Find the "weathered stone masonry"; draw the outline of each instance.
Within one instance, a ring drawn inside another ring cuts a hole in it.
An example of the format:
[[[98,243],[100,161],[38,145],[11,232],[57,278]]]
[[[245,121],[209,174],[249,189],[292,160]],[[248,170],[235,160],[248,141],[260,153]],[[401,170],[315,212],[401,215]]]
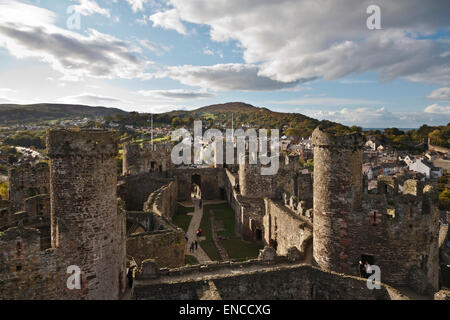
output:
[[[50,196],[43,194],[25,199],[24,204],[27,212],[14,214],[18,226],[7,229],[0,234],[0,299],[118,299],[120,295],[119,290],[125,288],[126,244],[125,215],[117,210],[117,181],[116,170],[117,136],[114,132],[89,131],[50,130],[47,133],[47,148],[50,159]],[[81,290],[68,290],[67,285],[67,268],[71,265],[78,266],[82,272]],[[51,227],[51,238],[48,228]],[[48,210],[49,202],[52,209]],[[41,227],[46,224],[47,229]]]
[[[116,133],[101,131],[77,131],[49,130],[47,134],[47,146],[50,159],[51,205],[51,216],[52,246],[60,251],[60,255],[64,258],[61,262],[63,269],[75,264],[81,268],[83,276],[83,291],[66,291],[65,298],[74,299],[84,298],[91,299],[119,299],[119,275],[124,272],[124,257],[119,257],[120,243],[125,240],[118,237],[117,186],[116,161],[118,137]]]
[[[24,203],[26,198],[42,194],[49,194],[49,165],[44,162],[39,162],[39,163],[32,165],[28,163],[23,164],[12,167],[8,172],[9,190],[10,212],[13,213],[25,210]]]
[[[171,153],[171,143],[163,144],[158,144],[152,145],[147,142],[141,144],[139,143],[125,143],[123,146],[123,175],[135,175],[141,173],[166,171],[167,169],[172,167],[172,163],[170,155]]]
[[[325,269],[356,275],[358,271],[358,262],[363,256],[372,258],[371,263],[380,266],[383,282],[397,286],[411,286],[417,291],[430,293],[438,289],[438,223],[437,196],[431,186],[423,187],[418,180],[406,180],[403,184],[403,193],[399,195],[397,181],[391,181],[390,186],[385,183],[385,179],[380,178],[377,194],[363,194],[362,161],[362,146],[364,142],[362,135],[357,133],[344,136],[336,136],[317,128],[313,134],[314,156],[314,235],[313,239],[314,258],[318,265]]]
[[[127,255],[135,261],[140,266],[142,262],[147,259],[154,259],[158,267],[176,267],[184,265],[185,253],[185,232],[171,223],[163,216],[159,216],[151,212],[127,212],[127,219],[130,226],[126,243],[127,247]]]
[[[252,260],[241,263],[228,262],[166,270],[155,271],[155,268],[147,268],[145,264],[137,275],[135,292],[137,300],[172,300],[189,299],[193,300],[204,299],[242,300],[275,300],[279,299],[294,300],[333,299],[363,299],[373,300],[408,299],[404,295],[392,288],[381,283],[381,290],[369,290],[364,280],[359,278],[322,270],[311,266],[287,262],[282,257],[278,257],[276,261],[271,262]]]

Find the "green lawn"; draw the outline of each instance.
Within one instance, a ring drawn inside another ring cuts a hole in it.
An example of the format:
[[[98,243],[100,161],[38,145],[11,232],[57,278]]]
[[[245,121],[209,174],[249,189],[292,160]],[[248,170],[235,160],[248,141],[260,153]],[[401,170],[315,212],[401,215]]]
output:
[[[217,249],[212,240],[210,220],[211,210],[213,210],[215,219],[218,223],[223,225],[223,230],[218,232],[218,235],[227,239],[225,240],[220,240],[222,245],[225,249],[232,260],[244,260],[257,257],[259,253],[259,250],[263,248],[263,246],[241,240],[235,233],[235,214],[231,207],[227,204],[217,204],[213,205],[204,205],[204,213],[201,224],[201,227],[206,240],[201,242],[201,246],[210,257],[212,260],[220,260],[220,256]]]
[[[134,142],[132,143],[140,143],[140,146],[142,146],[144,142],[147,143],[151,144],[151,139],[147,138],[140,138],[132,141]],[[166,136],[162,137],[154,138],[153,141],[155,143],[157,143],[165,141],[169,141],[170,139],[170,137],[169,136]]]
[[[199,242],[201,247],[209,257],[212,261],[221,261],[220,255],[214,243],[212,238],[210,218],[210,213],[208,209],[211,206],[205,205],[203,209],[203,216],[200,224],[200,228],[203,232],[202,237],[203,235],[206,239]]]
[[[165,137],[154,138],[153,141],[156,142],[166,141],[170,140],[170,137],[169,136],[165,136]]]
[[[193,207],[185,207],[179,204],[178,205],[177,210],[175,214],[172,218],[172,222],[177,226],[184,230],[186,233],[189,226],[192,216],[188,215],[187,214],[187,213],[195,211]]]
[[[189,255],[185,255],[185,265],[195,265],[199,264],[198,260],[193,256]]]
[[[258,257],[259,253],[259,250],[263,249],[263,245],[258,245],[250,242],[244,241],[236,237],[220,241],[223,246],[227,251],[230,259],[235,260],[246,260]]]

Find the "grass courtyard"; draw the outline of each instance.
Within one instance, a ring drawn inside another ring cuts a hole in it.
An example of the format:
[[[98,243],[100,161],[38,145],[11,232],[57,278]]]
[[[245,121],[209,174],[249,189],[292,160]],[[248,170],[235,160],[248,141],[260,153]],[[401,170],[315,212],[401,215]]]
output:
[[[217,234],[221,245],[227,252],[231,260],[244,260],[257,257],[259,253],[259,250],[264,247],[251,242],[243,241],[235,232],[235,213],[227,203],[222,204],[204,205],[203,216],[200,227],[203,231],[203,236],[205,236],[206,240],[200,242],[201,246],[211,259],[219,261],[221,260],[219,252],[212,238],[211,222],[210,218],[213,213],[214,215],[215,224],[218,228]]]
[[[192,216],[191,216],[186,213],[192,212],[194,211],[194,207],[185,207],[179,204],[178,205],[177,210],[175,214],[172,218],[172,222],[177,226],[184,230],[186,232],[187,232]]]

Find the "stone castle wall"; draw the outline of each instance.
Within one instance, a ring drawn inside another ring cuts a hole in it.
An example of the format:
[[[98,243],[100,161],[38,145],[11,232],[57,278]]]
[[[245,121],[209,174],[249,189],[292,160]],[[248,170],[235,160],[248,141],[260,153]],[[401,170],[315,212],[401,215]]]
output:
[[[38,164],[32,165],[28,163],[12,167],[8,172],[9,190],[9,198],[11,205],[10,211],[13,213],[25,210],[24,203],[24,199],[41,194],[48,194],[50,185],[49,178],[49,165],[45,162],[39,162]]]
[[[224,198],[224,169],[220,168],[200,168],[196,169],[192,168],[193,169],[171,169],[167,170],[167,176],[174,178],[178,181],[178,201],[189,201],[191,198],[192,185],[193,181],[193,176],[200,176],[200,185],[203,200],[214,200]]]
[[[185,240],[183,231],[179,230],[163,230],[130,236],[127,240],[127,254],[133,257],[138,264],[147,259],[154,259],[158,267],[176,267],[184,265]]]
[[[139,211],[143,210],[144,202],[148,199],[149,195],[174,180],[173,179],[167,178],[165,174],[155,173],[142,173],[137,175],[122,177],[118,185],[118,195],[125,203],[125,209],[129,211]]]
[[[334,136],[325,132],[318,128],[313,133],[315,163],[314,170],[314,259],[322,268],[350,274],[358,274],[358,262],[365,256],[371,256],[372,263],[381,267],[382,281],[397,286],[411,285],[419,292],[429,292],[437,289],[438,283],[438,218],[435,193],[430,186],[423,188],[418,180],[406,180],[403,185],[403,194],[398,193],[399,188],[394,182],[381,178],[377,194],[363,194],[362,163],[362,153],[363,137],[358,134],[343,136]]]
[[[372,255],[375,259],[375,263],[381,268],[385,282],[399,286],[409,285],[421,293],[430,293],[438,289],[439,268],[439,250],[438,246],[439,234],[439,228],[437,204],[437,195],[431,186],[424,187],[420,186],[412,195],[408,185],[418,183],[414,180],[407,180],[404,185],[403,194],[394,195],[393,206],[389,205],[384,194],[366,195],[363,202],[364,215],[355,215],[348,221],[349,231],[347,238],[351,241],[359,241],[348,253],[355,258],[362,254]]]
[[[237,227],[236,231],[246,240],[260,240],[260,234],[264,235],[265,229],[263,219],[265,212],[264,197],[280,200],[284,197],[293,197],[298,200],[300,195],[304,202],[304,206],[308,205],[312,208],[312,180],[308,179],[300,173],[300,165],[298,156],[288,156],[282,153],[279,158],[279,168],[276,174],[272,175],[261,175],[262,164],[249,164],[247,155],[245,164],[240,164],[238,175],[238,188],[235,188],[236,184],[236,177],[231,172],[227,174],[229,181],[233,181],[233,183],[227,182],[226,191],[227,197],[236,214],[236,223]]]
[[[62,291],[60,281],[61,270],[55,250],[51,249],[43,251],[40,248],[40,233],[37,229],[18,227],[14,227],[0,233],[0,246],[2,249],[0,256],[0,299],[12,300],[35,299],[60,299]]]
[[[162,172],[173,167],[170,156],[172,148],[170,144],[156,144],[152,147],[151,143],[145,142],[141,144],[139,143],[125,143],[123,146],[123,175],[133,175],[150,172]]]
[[[64,295],[65,299],[118,299],[120,278],[124,275],[123,262],[119,256],[120,247],[119,218],[117,207],[117,164],[116,159],[118,138],[115,132],[88,130],[75,131],[63,130],[48,130],[47,135],[47,148],[50,159],[51,203],[51,217],[52,247],[57,248],[60,255],[65,258],[60,261],[60,267],[64,270],[71,265],[77,265],[82,270],[82,290],[66,290]]]
[[[9,208],[4,208],[7,210],[3,210],[0,219],[0,230],[10,227],[16,226],[19,222],[27,226],[32,226],[34,227],[41,224],[46,224],[50,225],[50,198],[49,194],[40,194],[35,196],[26,198],[23,201],[23,211],[13,212],[10,211]]]
[[[244,197],[239,195],[237,198],[240,206],[240,214],[236,217],[238,223],[240,227],[240,234],[243,239],[249,241],[257,241],[262,242],[264,235],[264,226],[263,219],[265,210],[264,199],[260,198],[252,198]]]
[[[265,243],[270,245],[275,248],[278,255],[287,255],[288,251],[291,247],[295,247],[304,255],[305,255],[307,248],[312,245],[312,239],[313,231],[312,224],[307,220],[296,214],[291,210],[285,207],[282,203],[266,198],[265,203],[264,230],[264,239]]]
[[[247,154],[245,163],[239,165],[239,180],[240,192],[242,196],[252,198],[262,198],[281,199],[284,192],[290,195],[298,195],[298,183],[297,181],[300,170],[299,156],[288,156],[284,154],[280,154],[279,159],[279,168],[275,175],[262,175],[261,172],[262,165],[258,159],[258,164],[249,164],[249,158]]]
[[[244,240],[253,241],[263,241],[265,225],[264,224],[263,219],[265,211],[265,206],[263,198],[245,197],[240,194],[239,176],[226,169],[225,170],[225,181],[224,185],[225,193],[225,197],[228,203],[235,213],[235,233],[241,236]]]
[[[326,271],[306,265],[288,265],[266,264],[266,269],[263,262],[249,262],[239,264],[227,262],[220,265],[195,266],[167,272],[161,271],[162,274],[150,275],[148,279],[145,274],[139,275],[136,279],[135,295],[138,300],[175,300],[188,299],[192,300],[207,299],[240,300],[274,300],[281,299],[285,300],[340,299],[346,300],[353,299],[375,300],[406,299],[408,298],[391,287],[381,284],[381,290],[369,290],[364,279]],[[251,270],[260,264],[260,270],[256,269]],[[238,267],[233,273],[229,270]]]
[[[185,239],[184,232],[179,228],[170,223],[164,216],[160,216],[150,212],[128,212],[127,217],[130,224],[138,224],[141,228],[141,232],[129,233],[126,243],[126,250],[128,256],[133,258],[139,266],[145,260],[150,259],[154,259],[159,268],[168,267],[176,267],[184,265],[185,254]]]
[[[151,212],[164,217],[171,218],[175,213],[177,208],[178,190],[178,185],[177,181],[168,183],[170,184],[162,187],[151,194],[148,198],[143,207],[144,211]]]

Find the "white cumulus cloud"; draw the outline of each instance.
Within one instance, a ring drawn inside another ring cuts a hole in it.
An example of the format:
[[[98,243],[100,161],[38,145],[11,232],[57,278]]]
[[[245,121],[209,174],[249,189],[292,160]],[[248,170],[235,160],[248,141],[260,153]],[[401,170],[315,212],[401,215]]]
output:
[[[78,5],[74,5],[75,11],[81,14],[81,15],[88,16],[94,14],[98,14],[103,15],[109,18],[111,17],[109,9],[101,8],[96,1],[92,0],[72,0],[70,1],[75,1],[79,3]]]
[[[109,104],[113,102],[120,102],[121,100],[117,98],[113,97],[105,96],[92,93],[83,93],[75,95],[64,97],[60,99],[59,100],[65,103],[78,103],[91,105],[94,104]]]
[[[441,114],[446,115],[450,115],[450,106],[441,106],[437,104],[433,104],[431,105],[426,107],[424,111],[427,113]]]
[[[441,83],[446,84],[450,83],[450,68],[449,41],[433,40],[430,36],[442,29],[449,28],[450,1],[446,0],[425,1],[419,0],[380,0],[376,2],[381,8],[382,30],[369,30],[366,25],[367,14],[366,10],[369,5],[373,4],[373,0],[302,0],[218,0],[214,1],[206,0],[187,1],[183,0],[169,0],[173,8],[153,15],[154,25],[176,30],[184,35],[186,32],[183,22],[209,26],[211,39],[215,41],[236,40],[243,49],[243,58],[247,64],[257,64],[260,68],[258,74],[278,81],[289,82],[304,79],[319,78],[331,80],[372,71],[377,72],[384,81],[402,77],[411,81]]]
[[[143,11],[144,9],[144,4],[148,1],[146,0],[126,0],[129,4],[130,5],[133,12]]]
[[[429,125],[446,125],[450,120],[450,115],[449,111],[440,113],[441,109],[430,109],[426,108],[424,112],[391,112],[384,107],[376,108],[344,108],[333,110],[323,110],[319,108],[312,109],[302,108],[296,108],[295,111],[320,120],[327,120],[349,125],[355,125],[367,128],[383,128],[390,127],[413,128],[419,127],[425,123]]]
[[[159,98],[163,98],[179,100],[190,99],[209,98],[214,96],[214,94],[210,93],[205,90],[199,90],[177,89],[172,89],[168,90],[142,90],[137,93],[147,97]]]
[[[154,27],[161,27],[165,29],[171,29],[175,30],[179,33],[185,35],[187,34],[187,30],[184,24],[181,22],[178,11],[174,9],[164,11],[160,12],[154,14],[149,17],[149,20],[152,21]]]
[[[301,81],[283,82],[277,81],[258,74],[259,68],[253,65],[237,64],[219,64],[211,66],[195,66],[189,65],[168,67],[166,71],[159,73],[158,77],[168,77],[177,80],[186,85],[195,86],[199,86],[203,88],[222,91],[229,90],[256,91],[271,91],[287,89],[297,87]]]
[[[444,87],[435,90],[430,93],[428,97],[429,99],[438,100],[450,100],[450,87]]]
[[[5,47],[15,58],[36,58],[51,65],[53,69],[61,72],[66,80],[77,80],[87,76],[105,78],[122,78],[129,79],[150,77],[145,71],[152,63],[143,59],[139,55],[139,48],[117,38],[97,31],[90,28],[85,35],[63,29],[55,26],[55,15],[50,11],[15,1],[6,0],[0,3],[0,47]]]

